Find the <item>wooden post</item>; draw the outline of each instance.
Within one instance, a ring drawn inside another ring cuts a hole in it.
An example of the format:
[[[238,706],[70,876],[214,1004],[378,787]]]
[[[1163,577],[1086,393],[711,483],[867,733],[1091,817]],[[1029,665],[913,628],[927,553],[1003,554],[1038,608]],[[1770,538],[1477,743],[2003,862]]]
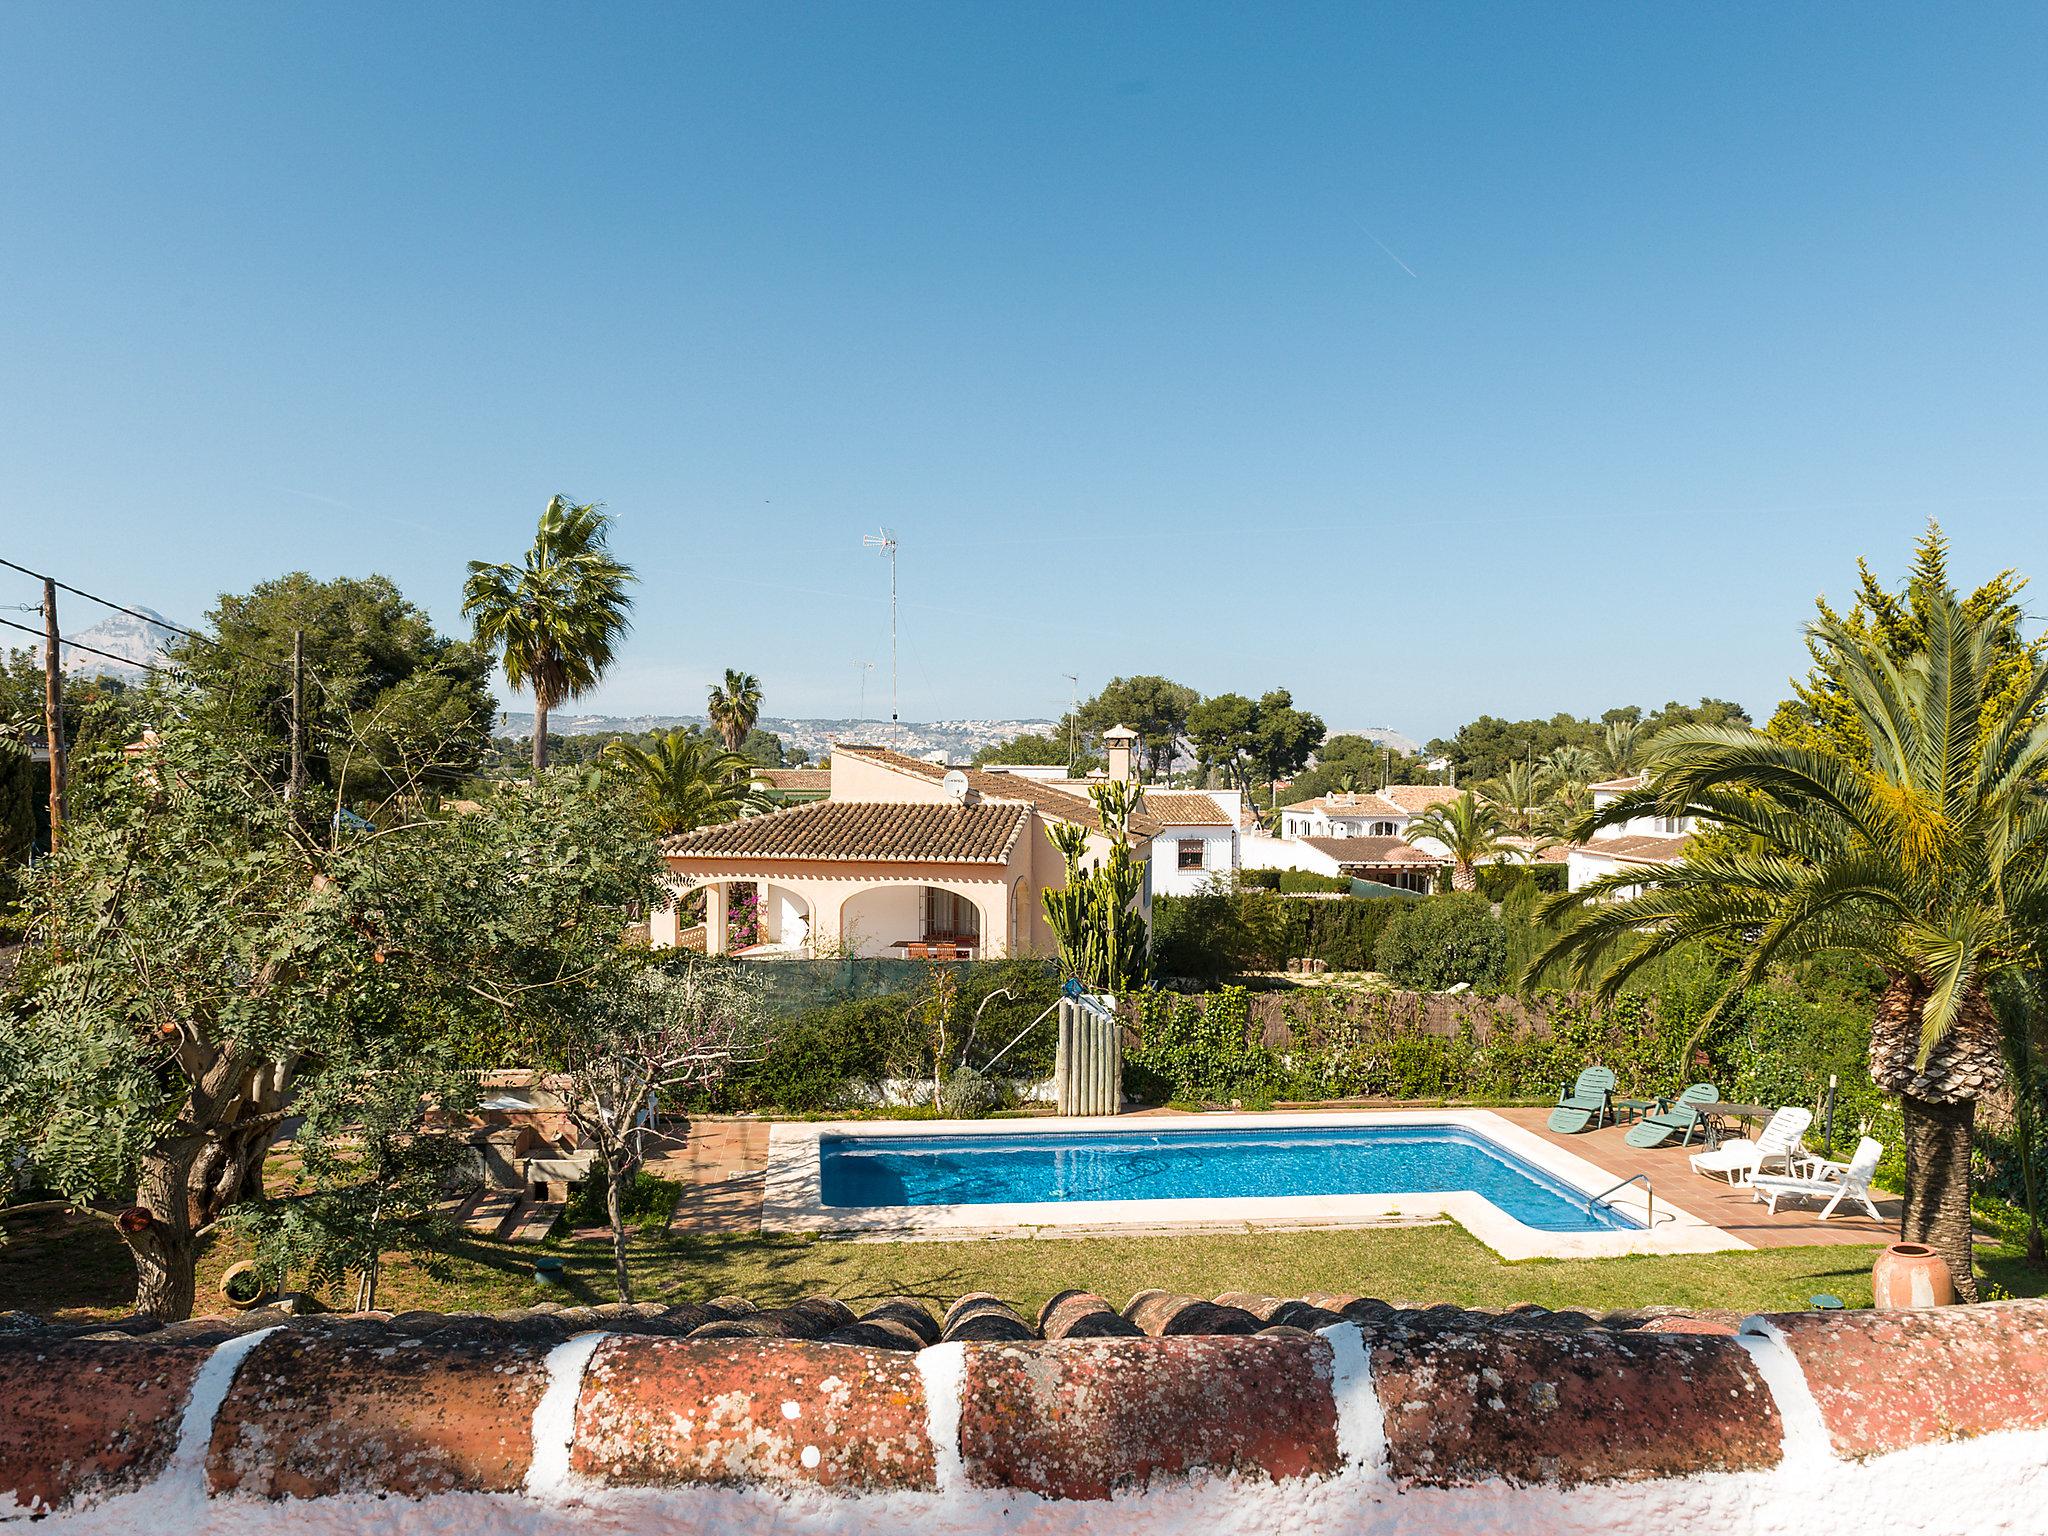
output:
[[[46,738],[49,758],[49,800],[50,850],[53,856],[59,848],[65,814],[67,774],[62,712],[62,670],[55,581],[45,578],[43,604],[44,627],[45,711]]]

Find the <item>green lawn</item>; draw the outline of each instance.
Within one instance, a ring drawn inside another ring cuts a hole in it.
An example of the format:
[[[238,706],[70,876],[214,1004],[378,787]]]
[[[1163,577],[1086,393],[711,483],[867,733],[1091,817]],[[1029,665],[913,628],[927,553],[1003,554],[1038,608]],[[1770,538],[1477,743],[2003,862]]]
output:
[[[632,1262],[639,1300],[688,1301],[735,1293],[767,1306],[822,1292],[854,1305],[904,1294],[942,1305],[970,1291],[994,1291],[1029,1313],[1059,1289],[1083,1286],[1120,1304],[1135,1291],[1154,1287],[1205,1297],[1236,1289],[1281,1297],[1320,1291],[1371,1295],[1398,1302],[1501,1307],[1523,1302],[1596,1311],[1656,1304],[1749,1311],[1801,1309],[1816,1292],[1835,1293],[1852,1306],[1869,1304],[1872,1247],[1832,1246],[1704,1255],[1507,1263],[1454,1225],[1394,1229],[957,1242],[857,1242],[751,1235],[635,1239]],[[542,1248],[473,1240],[454,1251],[449,1277],[437,1280],[402,1260],[387,1270],[383,1303],[390,1309],[501,1310],[544,1300],[595,1303],[612,1300],[608,1248],[561,1240]],[[124,1251],[104,1223],[50,1218],[13,1223],[0,1250],[0,1306],[60,1319],[119,1316],[128,1310],[133,1276]],[[2026,1269],[2012,1247],[1986,1247],[1981,1266],[1993,1293],[2036,1294],[2048,1289],[2048,1278]],[[218,1310],[215,1277],[240,1251],[222,1243],[209,1254],[202,1273],[200,1311]],[[546,1250],[566,1256],[566,1285],[545,1290],[531,1281],[532,1260]]]

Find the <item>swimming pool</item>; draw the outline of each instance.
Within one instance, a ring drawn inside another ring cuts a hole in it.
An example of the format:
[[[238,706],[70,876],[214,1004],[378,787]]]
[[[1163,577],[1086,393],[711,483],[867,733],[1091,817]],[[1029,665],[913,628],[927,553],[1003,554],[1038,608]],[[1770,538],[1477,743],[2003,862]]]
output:
[[[821,1201],[829,1208],[1071,1204],[1120,1201],[1424,1194],[1470,1191],[1529,1228],[1548,1233],[1635,1232],[1642,1224],[1602,1204],[1475,1131],[1452,1124],[1371,1125],[904,1135],[826,1134],[816,1142]]]

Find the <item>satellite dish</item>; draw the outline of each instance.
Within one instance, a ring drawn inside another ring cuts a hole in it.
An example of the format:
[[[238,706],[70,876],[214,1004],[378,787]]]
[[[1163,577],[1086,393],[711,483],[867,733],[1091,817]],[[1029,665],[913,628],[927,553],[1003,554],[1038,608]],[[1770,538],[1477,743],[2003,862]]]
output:
[[[947,772],[942,779],[942,788],[952,803],[963,805],[967,803],[970,787],[967,775],[959,769],[954,769]]]

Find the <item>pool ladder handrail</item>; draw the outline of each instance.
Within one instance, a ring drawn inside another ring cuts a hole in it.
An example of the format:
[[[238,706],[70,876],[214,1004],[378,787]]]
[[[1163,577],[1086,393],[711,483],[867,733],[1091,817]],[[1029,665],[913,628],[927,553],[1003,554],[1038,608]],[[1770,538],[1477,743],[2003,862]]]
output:
[[[1606,1201],[1609,1196],[1634,1183],[1642,1183],[1646,1192],[1646,1230],[1653,1229],[1655,1224],[1654,1203],[1654,1190],[1650,1175],[1645,1171],[1623,1179],[1588,1200],[1589,1211],[1595,1205]]]

